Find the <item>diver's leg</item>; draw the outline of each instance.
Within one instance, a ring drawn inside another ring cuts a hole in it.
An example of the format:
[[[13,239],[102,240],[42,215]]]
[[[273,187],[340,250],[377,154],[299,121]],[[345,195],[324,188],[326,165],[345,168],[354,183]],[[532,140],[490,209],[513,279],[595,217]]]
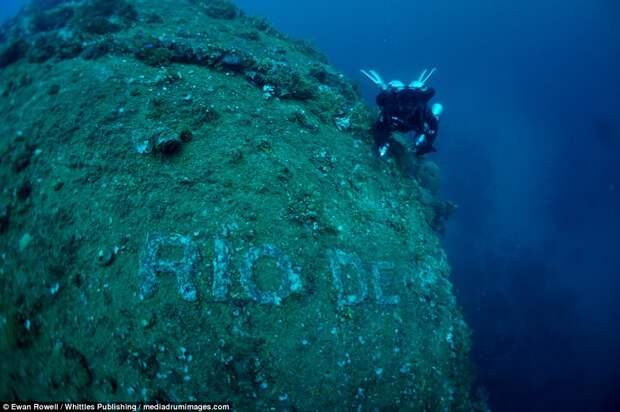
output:
[[[384,145],[389,142],[391,131],[388,123],[384,121],[381,116],[373,125],[372,132],[376,146],[380,147]]]
[[[386,154],[388,149],[392,145],[393,141],[391,137],[391,132],[390,125],[381,117],[373,124],[372,132],[375,143],[375,147],[378,153],[382,156]]]

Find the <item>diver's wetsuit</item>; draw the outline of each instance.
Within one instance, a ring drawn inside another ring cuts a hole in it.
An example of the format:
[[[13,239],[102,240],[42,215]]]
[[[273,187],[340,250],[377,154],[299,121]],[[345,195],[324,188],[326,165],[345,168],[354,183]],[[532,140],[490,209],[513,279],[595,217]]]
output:
[[[377,147],[383,147],[389,142],[391,146],[396,143],[391,137],[391,133],[395,131],[403,133],[415,132],[416,136],[424,134],[425,138],[421,144],[417,144],[415,149],[416,155],[422,155],[436,150],[432,145],[437,135],[438,127],[438,121],[428,106],[428,102],[435,94],[435,90],[431,88],[418,89],[406,88],[401,90],[391,89],[382,91],[377,97],[376,101],[382,112],[372,129]]]

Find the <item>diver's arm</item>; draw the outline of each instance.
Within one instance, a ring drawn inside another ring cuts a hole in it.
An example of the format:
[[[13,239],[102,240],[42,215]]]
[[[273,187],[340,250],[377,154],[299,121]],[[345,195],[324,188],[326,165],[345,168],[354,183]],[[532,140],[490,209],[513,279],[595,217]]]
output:
[[[391,99],[391,93],[387,91],[383,91],[378,94],[376,99],[376,103],[382,111],[388,104]]]
[[[425,132],[430,135],[436,135],[438,131],[439,123],[438,117],[433,113],[431,109],[426,106],[424,112]]]

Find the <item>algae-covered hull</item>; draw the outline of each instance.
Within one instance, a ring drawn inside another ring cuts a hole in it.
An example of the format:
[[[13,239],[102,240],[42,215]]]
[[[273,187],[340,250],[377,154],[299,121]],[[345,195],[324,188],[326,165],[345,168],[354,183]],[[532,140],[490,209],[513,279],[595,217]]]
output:
[[[308,44],[288,39],[261,19],[245,16],[227,1],[66,1],[38,0],[2,27],[0,54],[0,197],[0,400],[26,400],[229,401],[241,411],[267,407],[279,410],[473,410],[480,406],[472,395],[473,380],[469,360],[469,332],[452,295],[448,265],[435,233],[448,206],[437,198],[433,164],[409,164],[419,174],[408,177],[401,164],[375,157],[369,130],[374,116],[362,102],[352,83],[328,66],[323,56]]]

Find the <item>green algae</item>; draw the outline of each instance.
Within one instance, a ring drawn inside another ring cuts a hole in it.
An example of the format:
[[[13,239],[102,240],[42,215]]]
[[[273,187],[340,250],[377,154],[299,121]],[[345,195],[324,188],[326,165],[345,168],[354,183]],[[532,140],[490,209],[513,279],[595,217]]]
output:
[[[1,269],[0,399],[193,400],[232,401],[241,411],[271,407],[281,410],[355,409],[470,410],[484,407],[473,395],[474,382],[469,356],[470,336],[451,290],[448,265],[436,234],[448,204],[436,198],[437,172],[431,164],[380,159],[374,155],[369,130],[375,115],[361,100],[353,84],[326,64],[326,59],[309,44],[290,40],[263,20],[243,15],[227,1],[141,1],[108,8],[97,2],[60,4],[31,20],[27,13],[4,28],[6,41],[0,47],[0,109],[4,116],[0,126],[0,202],[8,211],[0,233]],[[183,235],[196,255],[187,267],[198,298],[189,302],[180,295],[174,274],[185,253],[181,247],[164,247],[152,255],[174,266],[169,272],[154,264],[158,291],[141,299],[141,270],[152,234]],[[263,245],[272,245],[284,254],[303,285],[275,304],[260,304],[247,283],[250,278],[259,291],[276,290],[282,283],[282,268],[273,257],[250,258]],[[340,269],[341,287],[334,277],[334,251],[349,255]],[[168,136],[180,145],[172,151],[154,149],[160,136]],[[31,182],[28,195],[17,196],[22,181]],[[31,237],[26,249],[18,245],[26,232]],[[398,295],[398,303],[379,298]],[[356,302],[342,299],[356,294]]]

